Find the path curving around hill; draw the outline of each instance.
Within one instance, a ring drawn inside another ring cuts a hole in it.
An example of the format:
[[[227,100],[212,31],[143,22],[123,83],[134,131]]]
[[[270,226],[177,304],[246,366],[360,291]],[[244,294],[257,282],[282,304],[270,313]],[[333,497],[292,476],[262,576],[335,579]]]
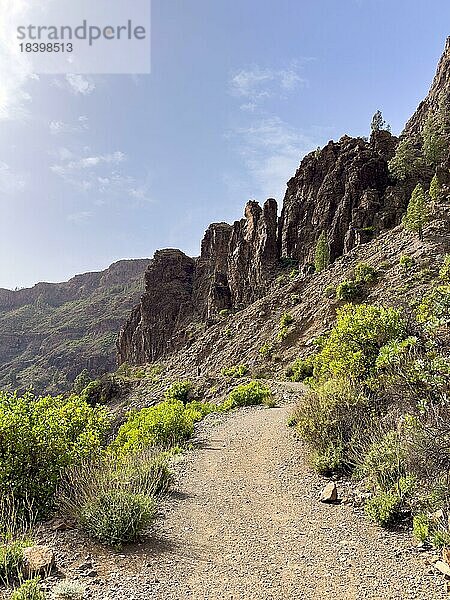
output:
[[[433,600],[447,597],[441,577],[425,564],[424,557],[415,549],[409,536],[385,531],[369,523],[346,504],[327,505],[319,503],[317,497],[325,481],[312,472],[302,457],[302,447],[286,424],[291,405],[273,409],[253,408],[239,410],[214,422],[214,417],[201,428],[199,447],[185,457],[174,498],[166,503],[151,547],[145,549],[135,575],[127,584],[128,591],[135,585],[135,593],[122,594],[128,600],[145,598],[163,600],[322,600],[330,598],[336,600]],[[120,580],[116,586],[114,598],[122,598]]]

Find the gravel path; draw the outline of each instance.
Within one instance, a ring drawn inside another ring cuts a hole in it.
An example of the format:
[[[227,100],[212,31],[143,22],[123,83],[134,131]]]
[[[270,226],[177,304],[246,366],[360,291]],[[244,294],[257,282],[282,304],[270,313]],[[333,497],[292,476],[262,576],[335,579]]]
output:
[[[316,499],[325,482],[313,473],[301,458],[302,447],[285,425],[290,407],[271,409],[243,409],[229,416],[215,426],[208,425],[204,431],[205,438],[198,449],[190,453],[183,466],[175,501],[169,502],[156,533],[156,542],[147,555],[150,576],[145,597],[166,600],[194,600],[243,599],[247,600],[316,599],[408,599],[425,600],[447,598],[442,578],[425,565],[424,557],[413,548],[409,536],[390,533],[371,525],[347,505],[323,505]]]

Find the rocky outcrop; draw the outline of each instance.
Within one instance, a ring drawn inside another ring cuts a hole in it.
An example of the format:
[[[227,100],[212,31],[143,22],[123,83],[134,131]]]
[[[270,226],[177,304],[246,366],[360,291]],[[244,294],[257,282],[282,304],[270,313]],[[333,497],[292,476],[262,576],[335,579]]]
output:
[[[288,183],[280,224],[281,255],[296,259],[302,264],[313,261],[317,239],[322,231],[327,232],[332,260],[347,252],[360,243],[364,243],[381,230],[396,225],[401,217],[406,201],[403,194],[394,193],[388,174],[388,161],[394,153],[397,139],[384,130],[373,134],[369,143],[361,138],[342,137],[338,142],[330,142],[322,149],[305,157],[295,175]]]
[[[390,177],[388,163],[394,155],[399,140],[388,131],[375,131],[369,139],[344,136],[337,142],[332,141],[303,159],[295,175],[288,183],[281,215],[278,219],[276,201],[270,198],[262,207],[254,200],[246,205],[243,219],[231,225],[224,223],[212,224],[205,233],[200,258],[190,259],[180,252],[176,261],[181,271],[174,267],[175,251],[165,251],[154,256],[159,268],[151,266],[146,276],[146,290],[140,305],[133,313],[120,335],[118,345],[120,362],[142,363],[156,359],[178,349],[192,339],[186,332],[193,323],[209,325],[223,309],[240,310],[266,295],[283,264],[298,266],[301,274],[306,275],[313,271],[314,252],[321,232],[327,232],[331,261],[349,253],[356,247],[369,242],[382,231],[393,228],[400,223],[414,186],[420,181],[427,186],[433,174],[425,167],[403,182],[397,182]],[[450,95],[450,37],[430,92],[406,126],[403,135],[414,135],[419,132],[429,110],[437,107],[443,94]],[[446,184],[448,169],[439,179]]]
[[[430,111],[436,111],[444,98],[448,102],[450,99],[450,36],[446,41],[444,52],[438,64],[437,70],[428,94],[425,99],[421,102],[413,115],[408,121],[401,136],[406,136],[411,137],[419,135],[422,129],[424,123]]]
[[[190,326],[194,323],[208,324],[223,310],[246,306],[265,293],[276,272],[278,263],[277,228],[277,205],[274,199],[269,199],[262,209],[257,202],[249,202],[246,206],[243,219],[231,225],[220,223],[209,225],[202,242],[200,258],[191,259],[178,250],[163,250],[156,253],[145,275],[145,292],[119,335],[118,344],[118,363],[128,362],[134,364],[151,361],[177,350],[191,340]]]

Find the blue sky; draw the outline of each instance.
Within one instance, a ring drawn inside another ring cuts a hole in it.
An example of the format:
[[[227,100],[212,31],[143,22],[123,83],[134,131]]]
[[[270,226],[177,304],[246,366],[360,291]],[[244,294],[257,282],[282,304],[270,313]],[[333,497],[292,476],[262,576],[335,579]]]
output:
[[[0,56],[0,202],[1,210],[0,287],[28,286],[39,281],[62,281],[77,273],[101,269],[121,258],[150,257],[157,248],[178,247],[192,255],[197,254],[203,233],[209,222],[239,219],[246,200],[274,197],[281,203],[286,184],[305,153],[345,134],[368,135],[371,116],[378,107],[397,134],[427,91],[450,28],[450,5],[448,1],[398,0],[272,0],[152,0],[152,75],[47,76],[31,77]],[[14,0],[14,7],[28,0]]]

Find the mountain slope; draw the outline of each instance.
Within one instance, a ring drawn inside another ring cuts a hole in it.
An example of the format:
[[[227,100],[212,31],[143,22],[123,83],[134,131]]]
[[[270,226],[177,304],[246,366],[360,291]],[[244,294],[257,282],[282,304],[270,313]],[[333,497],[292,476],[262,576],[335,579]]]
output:
[[[104,271],[76,276],[67,282],[54,284],[40,283],[31,288],[16,291],[0,290],[0,389],[24,389],[32,385],[39,392],[57,392],[66,390],[74,379],[84,368],[94,377],[115,368],[115,344],[118,331],[124,319],[142,292],[143,273],[150,261],[146,259],[119,261]]]

